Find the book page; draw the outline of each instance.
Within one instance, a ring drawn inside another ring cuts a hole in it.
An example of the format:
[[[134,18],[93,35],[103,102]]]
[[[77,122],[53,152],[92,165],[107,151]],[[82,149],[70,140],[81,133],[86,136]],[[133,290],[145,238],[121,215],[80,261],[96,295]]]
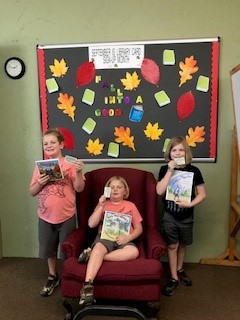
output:
[[[105,211],[104,217],[101,234],[101,239],[112,240],[110,241],[115,241],[117,237],[121,236],[128,235],[130,231],[131,223],[132,216],[127,214],[123,214],[110,211]]]
[[[55,158],[57,159],[39,160],[35,161],[36,164],[39,170],[40,175],[41,174],[45,174],[44,173],[50,176],[50,181],[54,181],[59,180],[64,178],[63,174],[60,167],[59,159]]]
[[[181,200],[189,202],[191,202],[193,178],[194,173],[192,172],[182,171],[178,170],[174,170],[174,172],[169,182],[169,184],[166,191],[166,200],[176,201],[177,200]]]

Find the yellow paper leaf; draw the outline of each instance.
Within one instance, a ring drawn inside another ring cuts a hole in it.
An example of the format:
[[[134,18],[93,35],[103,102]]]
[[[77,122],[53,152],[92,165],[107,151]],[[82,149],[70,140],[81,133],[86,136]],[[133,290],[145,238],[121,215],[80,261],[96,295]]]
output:
[[[59,61],[56,59],[54,59],[54,64],[49,66],[49,67],[51,71],[53,76],[56,77],[62,77],[67,73],[68,67],[67,68],[66,63],[64,59],[61,59],[61,61]]]
[[[131,91],[137,89],[139,85],[141,80],[138,77],[138,75],[136,71],[134,71],[132,75],[128,72],[126,72],[126,78],[121,79],[122,84],[124,85],[124,89],[127,90]]]
[[[135,149],[134,140],[134,136],[131,136],[131,132],[129,127],[125,128],[122,126],[118,127],[115,127],[115,131],[114,134],[117,138],[114,140],[118,143],[122,143],[124,145],[122,146],[127,146],[135,151],[136,151]]]
[[[159,140],[160,138],[160,137],[164,131],[164,129],[160,129],[158,123],[155,123],[154,125],[149,122],[147,125],[145,131],[144,129],[145,136],[151,140]]]
[[[102,151],[104,147],[104,144],[100,143],[100,142],[99,138],[98,138],[93,141],[92,139],[89,139],[87,145],[86,149],[89,153],[90,154],[91,154],[96,156],[102,154]]]

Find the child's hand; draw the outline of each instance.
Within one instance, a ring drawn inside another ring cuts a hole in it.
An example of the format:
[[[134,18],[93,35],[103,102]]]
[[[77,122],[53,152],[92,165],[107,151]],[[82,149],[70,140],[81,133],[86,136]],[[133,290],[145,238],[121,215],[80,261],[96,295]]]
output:
[[[128,237],[129,236],[120,236],[116,238],[116,243],[119,245],[123,245],[128,243],[129,242]]]
[[[103,207],[105,205],[106,201],[106,198],[103,194],[99,199],[99,205]]]
[[[74,163],[76,171],[76,173],[80,173],[83,169],[84,167],[84,163],[79,159],[74,162]]]
[[[46,185],[50,179],[50,176],[44,173],[45,174],[40,174],[39,178],[38,179],[38,183],[42,186]]]
[[[186,201],[180,200],[179,199],[174,202],[181,208],[188,208],[193,207],[190,205],[192,204]]]
[[[174,169],[177,165],[175,161],[173,160],[172,160],[168,162],[168,169],[171,171],[175,170]]]

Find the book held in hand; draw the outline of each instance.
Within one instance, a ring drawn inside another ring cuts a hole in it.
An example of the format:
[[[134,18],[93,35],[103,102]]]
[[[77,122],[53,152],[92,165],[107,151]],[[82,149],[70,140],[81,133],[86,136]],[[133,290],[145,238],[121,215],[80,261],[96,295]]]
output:
[[[36,161],[35,162],[38,168],[40,174],[44,174],[44,173],[50,176],[50,181],[54,181],[59,180],[64,178],[63,174],[60,167],[59,159],[55,158],[57,159],[38,160]]]
[[[191,201],[193,178],[194,173],[186,171],[174,170],[174,172],[171,178],[167,187],[166,194],[166,200],[176,201],[177,200],[181,200],[186,201],[190,203]]]
[[[116,238],[120,236],[128,235],[130,231],[132,216],[127,214],[123,214],[110,211],[105,211],[104,217],[101,234],[101,239],[111,240],[112,241],[116,241]]]

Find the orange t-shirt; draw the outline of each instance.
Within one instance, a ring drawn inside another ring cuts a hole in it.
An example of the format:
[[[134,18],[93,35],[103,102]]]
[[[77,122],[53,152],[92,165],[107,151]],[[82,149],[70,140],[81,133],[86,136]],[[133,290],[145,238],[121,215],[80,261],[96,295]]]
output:
[[[39,218],[47,222],[54,224],[62,223],[72,217],[76,212],[76,192],[73,185],[73,182],[76,176],[75,166],[71,163],[64,161],[64,158],[59,158],[60,166],[63,173],[64,179],[50,182],[47,183],[37,195],[38,199],[38,208],[37,210]],[[32,179],[30,185],[31,186],[37,183],[39,176],[39,172],[37,167],[35,167],[33,173]]]

